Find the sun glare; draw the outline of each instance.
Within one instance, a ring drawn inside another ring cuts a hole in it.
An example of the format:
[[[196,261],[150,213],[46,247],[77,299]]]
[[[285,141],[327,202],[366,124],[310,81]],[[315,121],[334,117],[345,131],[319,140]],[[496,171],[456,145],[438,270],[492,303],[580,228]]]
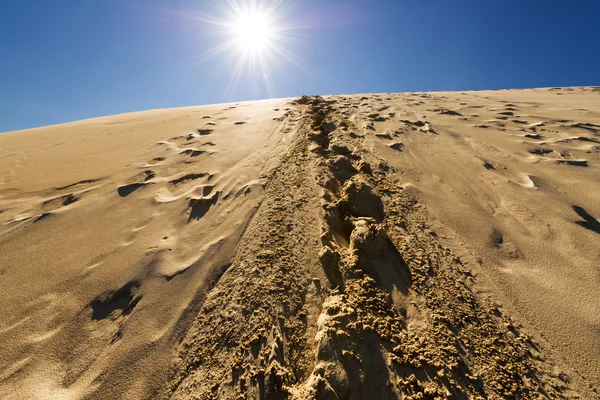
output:
[[[254,82],[254,87],[258,87],[258,80],[270,96],[273,89],[271,85],[272,72],[281,69],[287,62],[301,68],[301,61],[289,49],[297,40],[298,27],[290,16],[289,0],[214,0],[215,4],[219,4],[218,12],[214,16],[198,14],[194,16],[201,21],[217,28],[215,32],[223,38],[222,43],[197,56],[198,59],[206,60],[218,55],[223,57],[223,65],[231,68],[232,75],[225,91],[225,96],[238,85],[239,80],[243,77]]]
[[[258,52],[265,50],[273,39],[273,27],[266,14],[257,11],[245,13],[236,17],[232,28],[233,34],[238,45],[243,51]]]

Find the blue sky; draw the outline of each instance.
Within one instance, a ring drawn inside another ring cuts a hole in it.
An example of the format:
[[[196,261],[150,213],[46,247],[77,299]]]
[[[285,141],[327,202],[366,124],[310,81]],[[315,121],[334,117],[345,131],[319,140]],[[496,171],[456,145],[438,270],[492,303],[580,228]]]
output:
[[[280,0],[277,25],[285,29],[286,40],[278,44],[292,59],[277,55],[269,66],[268,76],[245,68],[236,86],[230,86],[236,60],[235,52],[208,58],[202,56],[228,39],[218,27],[205,21],[207,15],[225,16],[221,6],[227,1],[191,0],[1,0],[0,8],[0,132],[146,109],[315,94],[483,89],[584,85],[600,85],[600,1],[506,0]]]

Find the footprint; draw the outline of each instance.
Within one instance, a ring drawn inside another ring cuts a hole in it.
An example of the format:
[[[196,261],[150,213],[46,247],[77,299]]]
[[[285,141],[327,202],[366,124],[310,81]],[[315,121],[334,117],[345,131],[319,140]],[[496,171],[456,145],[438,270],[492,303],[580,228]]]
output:
[[[55,209],[59,207],[62,207],[67,206],[74,203],[80,199],[78,198],[72,194],[68,194],[68,195],[57,197],[43,202],[43,206],[47,207],[48,208]]]
[[[242,125],[247,123],[243,121],[239,121],[241,122],[236,122],[233,124],[238,125]]]
[[[156,175],[154,171],[150,170],[146,170],[142,173],[146,176],[144,178],[144,182],[145,182],[155,177]]]
[[[493,165],[488,162],[484,162],[483,166],[488,170],[493,171],[497,169],[493,166]]]
[[[576,221],[576,223],[600,235],[600,222],[595,218],[585,211],[586,210],[579,206],[573,206],[573,210],[584,220],[582,221]]]
[[[208,175],[207,173],[198,173],[196,174],[188,174],[176,179],[169,181],[172,185],[176,186],[191,180],[196,180],[204,177]]]
[[[556,163],[559,164],[565,164],[573,166],[586,167],[588,167],[588,161],[586,160],[577,160],[567,159],[564,159],[560,160],[556,160]]]
[[[600,131],[600,125],[598,125],[591,123],[578,123],[571,125],[573,127],[583,129],[594,132],[596,132]]]
[[[595,143],[600,143],[600,140],[594,138],[584,137],[573,137],[571,138],[562,139],[555,142],[558,143],[569,143],[573,141],[581,141]]]
[[[195,149],[187,149],[183,151],[179,154],[185,155],[189,155],[191,157],[197,157],[207,152],[204,151]]]
[[[443,115],[460,116],[462,116],[462,114],[456,111],[451,110],[447,109],[435,109],[437,110],[433,110],[433,111]]]
[[[372,113],[374,114],[369,114],[368,117],[370,119],[374,122],[384,122],[388,119],[379,115],[381,114],[377,113]]]
[[[491,241],[493,246],[497,248],[499,248],[503,245],[504,241],[503,235],[501,231],[495,228],[492,232],[491,237]]]
[[[133,281],[128,283],[120,289],[103,294],[90,302],[89,306],[92,310],[92,320],[98,321],[108,318],[115,319],[129,315],[142,298],[141,294],[139,293],[141,284],[139,281]]]
[[[47,212],[48,213],[44,213],[38,216],[33,222],[34,223],[38,222],[52,215],[51,213]]]
[[[194,198],[190,199],[189,205],[188,205],[191,210],[189,218],[188,223],[194,220],[199,220],[207,214],[210,209],[218,200],[220,192],[216,192],[213,196],[209,197]]]
[[[122,186],[117,189],[117,191],[120,197],[126,197],[128,196],[135,191],[140,188],[147,185],[146,183],[132,183],[134,184],[130,184]]]
[[[199,135],[203,136],[212,134],[215,131],[212,129],[198,129],[197,131]]]
[[[396,143],[394,143],[387,146],[394,150],[402,152],[404,147],[404,144],[400,142]]]
[[[544,148],[538,148],[534,149],[529,149],[528,152],[532,154],[539,155],[544,155],[548,154],[553,153],[553,150]]]
[[[539,134],[527,134],[523,136],[530,139],[539,140],[543,140],[544,138],[545,137]]]
[[[58,190],[62,190],[70,188],[77,186],[94,183],[99,181],[103,179],[104,178],[98,178],[96,179],[90,179],[84,180],[65,186],[55,188]]]

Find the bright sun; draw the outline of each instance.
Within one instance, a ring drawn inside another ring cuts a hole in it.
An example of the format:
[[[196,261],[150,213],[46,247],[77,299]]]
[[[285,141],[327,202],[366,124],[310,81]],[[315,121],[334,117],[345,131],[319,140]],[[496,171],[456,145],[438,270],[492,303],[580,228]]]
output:
[[[251,81],[255,89],[259,83],[271,94],[271,77],[274,71],[279,70],[287,63],[292,63],[297,66],[301,66],[301,62],[288,48],[296,38],[299,27],[294,24],[290,14],[291,6],[287,3],[292,0],[230,0],[222,1],[212,0],[219,5],[218,12],[215,16],[199,14],[195,17],[202,22],[216,27],[215,32],[224,39],[222,43],[197,56],[198,59],[208,59],[218,55],[223,57],[224,64],[231,68],[231,77],[225,90],[226,94],[233,90],[238,84],[242,77]]]
[[[266,13],[255,11],[247,12],[237,16],[236,20],[232,25],[232,32],[238,45],[243,51],[252,52],[262,52],[270,45],[274,37],[273,26]]]

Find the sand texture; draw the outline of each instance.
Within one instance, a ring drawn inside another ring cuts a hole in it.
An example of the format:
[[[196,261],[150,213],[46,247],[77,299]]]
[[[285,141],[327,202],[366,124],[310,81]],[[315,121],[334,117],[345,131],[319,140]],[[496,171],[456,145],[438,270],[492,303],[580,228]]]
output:
[[[526,90],[317,96],[131,113],[0,135],[0,399],[378,399],[477,399],[600,398],[600,88],[578,87]]]

